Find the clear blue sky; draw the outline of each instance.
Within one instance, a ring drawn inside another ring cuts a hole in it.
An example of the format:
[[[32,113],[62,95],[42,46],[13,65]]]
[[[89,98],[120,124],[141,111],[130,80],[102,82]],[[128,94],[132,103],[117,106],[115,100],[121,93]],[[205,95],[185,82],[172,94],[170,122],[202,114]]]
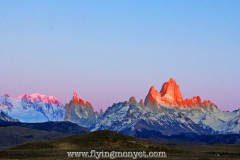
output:
[[[188,0],[150,0],[122,0],[116,1],[64,0],[37,0],[31,1],[25,0],[0,0],[0,94],[8,93],[13,97],[26,93],[39,93],[55,96],[65,103],[71,99],[73,90],[77,91],[80,97],[91,101],[96,109],[109,107],[112,103],[127,100],[133,95],[139,100],[145,97],[149,89],[153,85],[160,90],[163,83],[172,77],[176,79],[181,88],[184,97],[191,97],[198,94],[204,99],[211,99],[221,110],[233,110],[240,107],[240,0],[234,0]]]

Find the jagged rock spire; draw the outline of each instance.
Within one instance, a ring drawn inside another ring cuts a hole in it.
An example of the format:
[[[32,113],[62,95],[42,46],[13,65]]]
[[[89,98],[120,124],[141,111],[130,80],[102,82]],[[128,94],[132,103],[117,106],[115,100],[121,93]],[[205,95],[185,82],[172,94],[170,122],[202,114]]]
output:
[[[183,99],[182,94],[180,90],[180,88],[176,81],[172,78],[169,81],[164,83],[159,93],[153,86],[152,86],[149,91],[148,94],[145,99],[145,104],[148,106],[157,106],[159,105],[164,106],[168,106],[187,107],[185,108],[194,107],[214,106],[216,107],[216,105],[209,100],[206,100],[202,102],[201,98],[198,96],[196,96],[191,99]]]

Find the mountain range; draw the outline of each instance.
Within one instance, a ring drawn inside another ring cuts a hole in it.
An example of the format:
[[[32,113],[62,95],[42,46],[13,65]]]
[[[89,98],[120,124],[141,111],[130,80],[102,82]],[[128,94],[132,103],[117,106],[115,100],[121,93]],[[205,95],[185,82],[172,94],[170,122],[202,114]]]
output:
[[[47,96],[36,93],[31,95],[26,94],[21,96],[19,96],[16,98],[11,98],[6,94],[2,96],[0,96],[0,110],[8,116],[18,120],[22,122],[36,122],[57,121],[62,121],[64,117],[65,113],[65,111],[60,101],[56,98],[52,96]]]
[[[128,101],[118,103],[108,108],[105,112],[90,129],[93,130],[111,130],[120,132],[139,137],[154,136],[170,136],[186,134],[204,135],[225,134],[240,134],[240,110],[229,112],[220,111],[214,103],[209,100],[202,101],[200,97],[196,96],[190,99],[183,99],[180,88],[174,79],[170,79],[169,81],[163,84],[162,88],[159,92],[152,86],[144,101],[137,102],[135,98],[131,97]]]
[[[219,110],[215,104],[209,100],[203,100],[198,96],[188,99],[184,99],[179,86],[175,80],[171,78],[169,81],[164,83],[160,91],[157,91],[154,86],[151,87],[144,101],[140,100],[138,103],[133,96],[128,101],[115,103],[104,112],[101,109],[100,113],[96,112],[90,102],[79,98],[75,91],[71,101],[65,105],[64,105],[56,98],[52,96],[47,96],[39,94],[25,95],[15,98],[11,98],[7,95],[0,96],[0,119],[4,121],[36,122],[57,121],[70,121],[94,131],[99,130],[110,130],[119,132],[138,137],[158,137],[182,135],[206,135],[229,134],[240,134],[240,109],[231,112]]]

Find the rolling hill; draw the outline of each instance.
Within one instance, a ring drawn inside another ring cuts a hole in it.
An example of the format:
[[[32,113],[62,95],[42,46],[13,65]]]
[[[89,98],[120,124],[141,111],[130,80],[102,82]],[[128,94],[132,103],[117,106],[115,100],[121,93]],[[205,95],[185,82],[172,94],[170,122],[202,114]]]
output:
[[[93,132],[79,135],[75,135],[46,141],[41,141],[33,142],[17,146],[0,152],[0,158],[7,159],[41,159],[39,160],[48,159],[52,160],[55,159],[68,159],[67,152],[75,152],[96,150],[99,151],[147,151],[145,152],[154,151],[164,151],[167,155],[166,159],[173,160],[187,159],[196,160],[204,160],[221,159],[236,160],[240,158],[240,145],[182,145],[164,144],[152,142],[111,131],[97,131]],[[79,159],[84,159],[82,158],[76,158]]]

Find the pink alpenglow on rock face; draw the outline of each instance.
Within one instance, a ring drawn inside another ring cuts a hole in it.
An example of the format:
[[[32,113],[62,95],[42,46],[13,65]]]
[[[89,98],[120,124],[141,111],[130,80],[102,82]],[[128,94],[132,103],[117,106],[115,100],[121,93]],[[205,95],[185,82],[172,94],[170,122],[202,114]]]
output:
[[[164,83],[160,92],[157,91],[154,87],[154,86],[151,87],[148,94],[145,99],[145,104],[149,106],[159,106],[157,105],[166,106],[173,106],[185,108],[197,107],[216,106],[216,105],[209,100],[206,100],[202,102],[201,98],[198,96],[196,96],[190,99],[183,99],[180,89],[179,85],[177,84],[175,80],[171,78],[169,81]]]
[[[65,111],[62,104],[56,97],[52,96],[43,95],[38,93],[33,93],[35,94],[26,94],[19,96],[16,98],[12,98],[7,95],[1,96],[0,97],[0,109],[9,116],[19,120],[21,122],[36,122],[57,121],[62,121],[64,118]]]
[[[47,103],[56,104],[60,105],[61,103],[56,97],[52,96],[48,96],[37,93],[35,93],[30,95],[26,94],[22,96],[17,97],[17,99],[25,99],[35,102],[42,102]]]

